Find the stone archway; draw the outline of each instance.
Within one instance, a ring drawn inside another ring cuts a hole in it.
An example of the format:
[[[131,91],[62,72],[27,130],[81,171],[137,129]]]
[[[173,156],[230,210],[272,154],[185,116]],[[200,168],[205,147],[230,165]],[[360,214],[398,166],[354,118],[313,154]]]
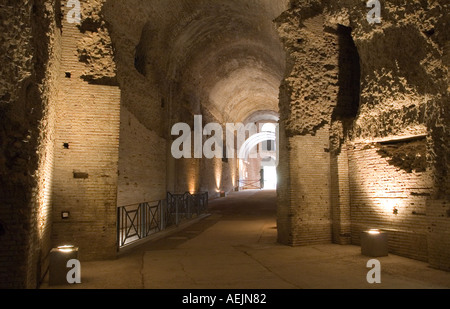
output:
[[[258,122],[265,113],[274,121],[280,114],[278,209],[279,242],[290,245],[304,245],[330,242],[358,244],[361,230],[377,227],[392,234],[390,252],[430,263],[434,267],[450,270],[449,208],[449,95],[448,91],[449,53],[447,22],[448,0],[416,1],[400,6],[396,1],[385,0],[380,24],[368,23],[366,4],[359,0],[320,1],[218,0],[179,1],[175,0],[94,0],[83,2],[80,25],[66,19],[67,2],[35,0],[0,7],[6,21],[1,27],[6,39],[1,47],[5,58],[0,97],[2,116],[0,165],[2,169],[1,182],[6,207],[1,209],[0,218],[6,228],[1,240],[11,245],[0,248],[2,258],[8,270],[0,280],[14,286],[35,287],[48,263],[48,252],[52,246],[70,243],[81,247],[82,260],[116,257],[116,214],[118,187],[145,200],[162,198],[167,191],[200,191],[232,190],[238,177],[237,161],[215,160],[174,160],[169,151],[172,140],[170,129],[175,122],[192,123],[195,115],[203,115],[206,122],[227,123]],[[342,59],[343,50],[359,55],[359,61]],[[345,78],[344,62],[352,77]],[[10,261],[19,261],[16,268]]]
[[[437,170],[435,162],[424,163],[424,157],[445,156],[441,146],[444,139],[436,125],[448,117],[442,111],[442,98],[448,98],[446,78],[436,72],[449,71],[439,53],[446,53],[444,36],[436,31],[442,28],[441,3],[427,4],[410,4],[402,14],[392,2],[383,7],[381,24],[370,24],[366,18],[366,8],[362,5],[339,1],[330,4],[319,1],[304,3],[297,1],[295,5],[276,20],[280,34],[287,50],[290,67],[281,89],[280,114],[280,143],[279,238],[282,243],[297,245],[330,242],[359,244],[359,232],[370,227],[383,228],[390,232],[393,240],[390,244],[390,252],[421,260],[427,260],[432,264],[447,269],[442,257],[449,261],[449,250],[436,243],[448,243],[442,231],[446,225],[438,223],[437,214],[446,182],[434,183],[436,179],[448,179],[440,172],[449,169],[440,163]],[[346,74],[342,66],[344,62],[353,67],[360,66],[359,86],[342,76]],[[359,63],[351,64],[340,56],[342,50],[349,50],[353,42],[360,57]],[[435,63],[440,70],[431,69],[430,62]],[[358,97],[359,104],[351,104],[351,100]],[[422,15],[420,24],[412,21]],[[342,105],[344,98],[350,99],[347,104]],[[332,173],[331,184],[328,177]],[[434,229],[438,225],[443,229]]]

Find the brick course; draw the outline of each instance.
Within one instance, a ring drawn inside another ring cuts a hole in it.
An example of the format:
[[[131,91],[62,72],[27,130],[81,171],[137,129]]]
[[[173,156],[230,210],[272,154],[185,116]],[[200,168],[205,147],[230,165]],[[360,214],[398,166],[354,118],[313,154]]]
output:
[[[87,260],[105,258],[112,258],[116,256],[116,212],[118,173],[120,120],[120,89],[115,86],[89,84],[81,78],[87,67],[78,60],[77,45],[84,36],[75,24],[70,24],[64,19],[63,24],[61,68],[59,72],[60,82],[60,93],[57,109],[57,115],[53,191],[53,227],[52,240],[53,246],[68,244],[80,247],[80,259]],[[70,218],[64,221],[61,216],[62,211],[70,211]],[[76,173],[86,174],[81,178],[74,177]]]

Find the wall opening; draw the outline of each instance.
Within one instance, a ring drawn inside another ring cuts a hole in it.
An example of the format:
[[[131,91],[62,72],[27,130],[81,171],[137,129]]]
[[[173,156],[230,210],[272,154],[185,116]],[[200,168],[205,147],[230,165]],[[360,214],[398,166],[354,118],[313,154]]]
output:
[[[345,245],[351,243],[351,219],[350,202],[349,179],[349,167],[347,149],[343,145],[345,141],[351,138],[350,133],[352,130],[353,124],[358,115],[360,104],[360,96],[361,88],[360,84],[361,76],[361,70],[359,53],[352,37],[352,28],[339,25],[337,30],[339,50],[338,61],[339,66],[338,77],[338,82],[339,90],[337,100],[337,104],[332,116],[331,149],[330,166],[331,180],[330,200],[332,211],[333,228],[332,233],[334,243]]]
[[[278,182],[277,171],[276,166],[264,166],[263,169],[264,189],[267,190],[276,190],[277,188],[277,180]]]
[[[333,120],[343,121],[345,134],[351,127],[352,122],[355,120],[359,112],[361,87],[360,85],[361,77],[360,59],[358,51],[352,37],[352,29],[338,24],[339,50],[339,90],[337,102],[337,105],[333,114]]]
[[[0,222],[0,236],[2,236],[6,234],[6,231],[4,226],[2,222]]]

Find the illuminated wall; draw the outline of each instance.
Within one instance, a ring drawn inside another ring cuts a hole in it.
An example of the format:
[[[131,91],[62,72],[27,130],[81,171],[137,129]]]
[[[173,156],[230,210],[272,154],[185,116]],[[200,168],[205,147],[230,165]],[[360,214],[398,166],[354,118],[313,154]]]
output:
[[[113,68],[114,62],[106,64],[112,54],[104,40],[104,45],[96,39],[102,30],[82,32],[76,24],[69,24],[65,18],[62,24],[62,51],[61,66],[58,73],[60,78],[60,91],[56,113],[57,119],[56,128],[53,188],[53,220],[52,243],[54,247],[67,244],[78,246],[81,260],[112,258],[116,256],[116,219],[119,147],[121,93],[119,87],[114,85],[114,81],[104,74],[108,74],[109,70],[103,70],[103,65]],[[92,55],[99,48],[104,48],[105,56],[99,59]],[[61,217],[62,212],[70,212],[70,216],[67,220]]]
[[[427,244],[428,228],[426,204],[430,196],[432,185],[432,174],[430,170],[408,171],[389,163],[390,158],[382,157],[380,144],[360,143],[349,144],[349,170],[351,205],[351,227],[352,243],[359,244],[360,231],[372,228],[381,229],[388,232],[389,238],[389,247],[391,253],[426,261],[428,260],[428,248]]]
[[[279,180],[278,185],[279,202],[278,213],[279,241],[289,245],[308,245],[326,243],[330,243],[332,239],[332,224],[330,198],[330,176],[329,130],[326,126],[314,136],[297,136],[290,138],[285,138],[282,134],[280,144],[280,161],[278,169]]]
[[[262,159],[260,158],[249,158],[247,167],[246,172],[248,176],[245,179],[249,181],[256,181],[260,180],[261,176],[261,163]],[[255,185],[259,186],[259,182]]]
[[[49,62],[50,68],[48,71],[49,79],[47,86],[49,89],[46,99],[48,103],[44,118],[42,122],[42,127],[47,128],[41,132],[41,139],[42,143],[39,150],[40,156],[39,168],[36,174],[38,181],[35,190],[35,196],[37,199],[37,210],[36,225],[39,244],[39,250],[37,274],[38,279],[42,280],[46,273],[49,265],[49,253],[52,248],[51,233],[52,235],[52,216],[54,172],[54,160],[57,114],[56,114],[58,98],[58,93],[57,88],[60,78],[53,72],[58,72],[60,68],[60,47],[61,49],[59,29],[55,27],[55,43],[53,46],[52,57]]]
[[[176,169],[175,170],[176,181],[176,185],[173,191],[170,192],[174,193],[198,192],[200,187],[200,181],[201,159],[183,159],[175,160]]]
[[[55,106],[58,93],[56,72],[59,62],[59,31],[54,3],[41,1],[17,1],[0,7],[2,41],[0,45],[0,58],[2,65],[0,69],[0,113],[1,117],[0,138],[0,288],[36,288],[44,275],[48,262],[47,258],[51,245],[50,237],[51,229],[51,203],[54,135],[55,131]]]
[[[279,32],[290,58],[290,68],[281,87],[280,100],[280,118],[282,122],[278,222],[280,241],[290,243],[294,238],[317,240],[328,233],[325,226],[321,229],[307,228],[308,224],[313,223],[318,210],[326,205],[327,200],[313,200],[317,192],[329,192],[331,226],[329,237],[335,242],[359,244],[359,233],[366,228],[381,228],[389,232],[389,246],[392,253],[429,262],[432,267],[450,270],[450,236],[448,138],[449,125],[448,100],[448,50],[445,27],[446,15],[441,9],[446,1],[416,2],[400,7],[393,1],[387,1],[381,23],[370,25],[364,17],[356,1],[336,1],[332,4],[297,0],[293,7],[278,18]],[[322,151],[330,153],[329,170],[311,169],[311,165],[317,163],[319,150],[317,144],[311,145],[308,140],[315,138],[323,147]],[[320,191],[309,185],[308,178],[325,185]],[[328,145],[319,137],[329,125]],[[324,226],[328,219],[324,215],[321,222]]]
[[[349,164],[348,151],[347,147],[341,147],[339,153],[332,152],[330,161],[331,161],[330,167],[331,195],[330,200],[331,204],[333,227],[333,242],[338,244],[347,245],[352,243],[351,230],[351,208],[350,193],[349,170]]]
[[[120,139],[119,162],[118,195],[117,205],[122,206],[146,202],[162,200],[166,198],[166,140],[160,137],[154,132],[149,130],[139,122],[139,120],[122,105],[121,114],[121,126]]]
[[[218,158],[209,159],[205,158],[201,160],[201,168],[199,176],[200,182],[200,190],[204,192],[208,192],[210,197],[213,198],[220,196],[220,192],[223,191],[228,193],[233,191],[238,186],[239,176],[237,158],[230,158],[226,159]]]

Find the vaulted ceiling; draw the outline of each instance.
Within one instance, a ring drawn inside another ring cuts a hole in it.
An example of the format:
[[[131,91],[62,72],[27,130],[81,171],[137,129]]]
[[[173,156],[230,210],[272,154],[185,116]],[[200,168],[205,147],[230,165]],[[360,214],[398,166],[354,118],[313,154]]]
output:
[[[145,57],[147,70],[153,72],[155,78],[163,83],[176,81],[192,106],[200,105],[210,111],[220,122],[243,122],[255,112],[264,111],[278,112],[279,86],[284,76],[285,66],[285,53],[275,28],[273,20],[288,8],[288,0],[195,0],[191,1],[171,0],[133,0],[129,1],[109,0],[110,8],[114,8],[117,18],[122,18],[119,14],[135,15],[134,20],[128,20],[128,27],[135,28],[134,34],[130,32],[130,38],[139,39],[138,48]],[[127,27],[127,22],[121,21],[122,27]]]

